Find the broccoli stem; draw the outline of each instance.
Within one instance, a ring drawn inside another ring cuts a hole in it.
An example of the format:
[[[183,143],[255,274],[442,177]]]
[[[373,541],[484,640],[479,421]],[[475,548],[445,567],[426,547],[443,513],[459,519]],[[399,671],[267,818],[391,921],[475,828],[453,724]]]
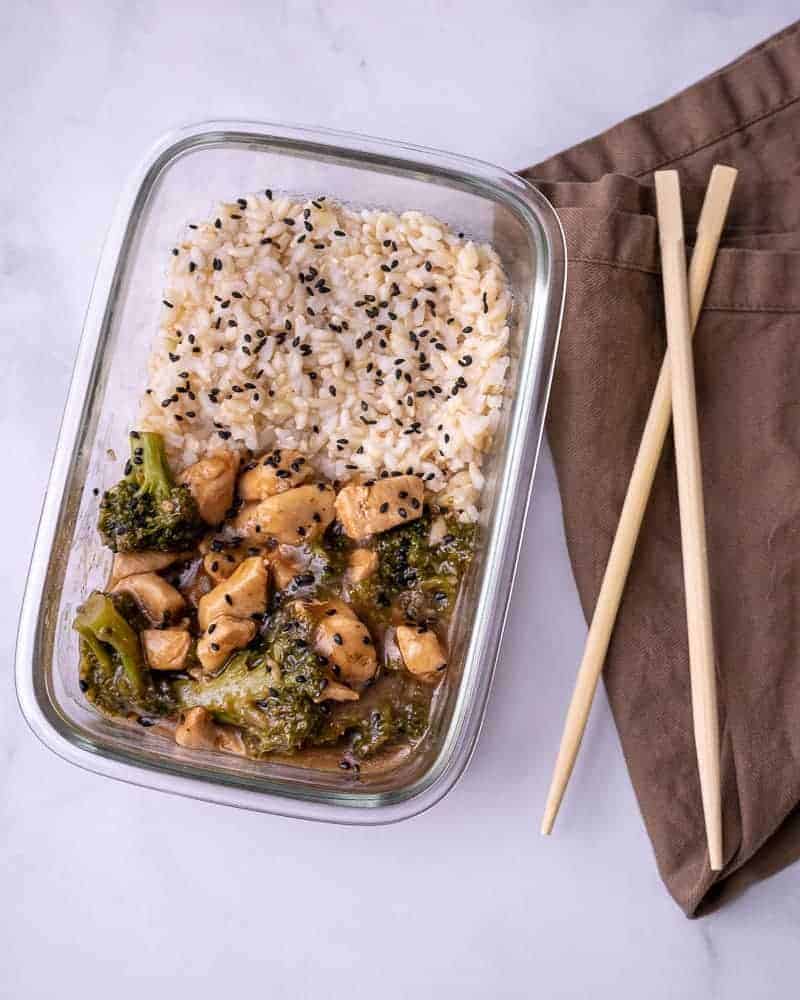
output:
[[[271,679],[271,675],[263,669],[252,669],[248,661],[252,655],[250,650],[245,650],[231,656],[220,673],[215,677],[198,681],[183,680],[175,682],[173,689],[181,708],[203,707],[217,715],[235,715],[237,708],[267,697],[271,685],[276,682]]]
[[[137,496],[150,492],[158,499],[167,499],[174,484],[171,471],[167,459],[162,436],[158,433],[144,432],[131,432],[130,439],[132,473],[140,484]]]
[[[144,666],[139,638],[136,633],[116,608],[108,595],[94,591],[77,613],[73,626],[86,642],[102,668],[110,673],[113,668],[112,659],[107,650],[108,645],[116,653],[128,682],[136,695],[141,695],[144,688]]]
[[[96,638],[96,636],[87,629],[80,628],[75,624],[76,630],[80,633],[82,640],[89,648],[97,663],[102,674],[110,678],[113,676],[114,666],[112,658],[109,654],[106,646]]]

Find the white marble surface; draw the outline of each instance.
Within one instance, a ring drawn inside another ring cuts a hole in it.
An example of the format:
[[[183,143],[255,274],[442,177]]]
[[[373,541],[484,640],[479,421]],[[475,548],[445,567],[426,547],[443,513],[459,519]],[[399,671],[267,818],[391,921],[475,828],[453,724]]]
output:
[[[666,97],[786,24],[797,12],[790,0],[618,4],[495,2],[302,3],[104,0],[15,1],[4,6],[0,34],[0,178],[0,442],[14,486],[0,495],[1,516],[14,525],[4,538],[0,700],[0,889],[0,995],[18,1000],[80,993],[85,999],[175,995],[214,998],[250,988],[272,997],[471,997],[760,998],[796,994],[800,959],[800,866],[770,880],[719,914],[698,923],[685,920],[659,882],[606,706],[599,698],[556,838],[544,842],[536,832],[562,714],[585,632],[564,547],[557,490],[548,455],[541,466],[497,683],[476,757],[461,785],[429,814],[392,828],[342,829],[238,812],[117,784],[66,765],[37,743],[18,713],[11,680],[14,634],[28,556],[95,265],[113,206],[128,170],[158,135],[179,123],[217,116],[303,121],[440,146],[519,168]]]

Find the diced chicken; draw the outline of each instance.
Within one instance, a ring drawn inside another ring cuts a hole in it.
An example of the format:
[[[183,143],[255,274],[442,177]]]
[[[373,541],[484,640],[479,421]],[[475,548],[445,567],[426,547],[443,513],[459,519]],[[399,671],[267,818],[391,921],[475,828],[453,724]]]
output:
[[[158,670],[175,671],[183,670],[191,647],[191,635],[186,629],[178,628],[168,628],[166,629],[149,629],[141,631],[141,638],[146,661],[150,669]]]
[[[209,551],[203,558],[203,567],[207,575],[217,584],[228,579],[248,556],[247,549],[242,547],[232,548],[219,552]]]
[[[258,553],[253,548],[239,544],[237,540],[229,538],[225,532],[211,531],[203,537],[198,546],[199,551],[203,557],[203,568],[206,574],[216,583],[229,578],[243,560]]]
[[[235,483],[239,465],[239,455],[232,451],[219,451],[204,458],[185,469],[179,477],[179,482],[187,484],[197,503],[201,518],[210,525],[217,525],[223,520],[233,501]]]
[[[113,588],[121,580],[129,576],[140,574],[160,571],[179,561],[189,559],[192,553],[187,552],[176,552],[142,551],[138,552],[116,553],[114,557],[110,582],[109,586]]]
[[[272,573],[274,585],[277,590],[282,590],[289,586],[296,576],[304,570],[306,563],[299,556],[298,550],[288,546],[279,546],[278,550],[267,557]]]
[[[185,748],[223,751],[241,755],[245,755],[245,748],[240,732],[233,727],[216,723],[206,709],[198,706],[190,709],[182,715],[176,729],[174,738],[177,744]]]
[[[409,671],[425,679],[434,680],[447,666],[446,656],[434,631],[422,626],[418,627],[402,625],[396,628],[396,639],[405,665]]]
[[[155,624],[163,624],[169,621],[175,621],[180,615],[184,607],[184,599],[180,592],[155,573],[149,572],[126,577],[113,588],[114,593],[124,592],[131,594],[149,619]]]
[[[263,544],[270,538],[275,538],[278,542],[291,545],[297,545],[312,541],[321,536],[334,517],[334,492],[331,487],[320,483],[300,486],[243,508],[234,520],[234,531],[250,543]]]
[[[372,575],[378,567],[378,554],[374,550],[362,548],[354,549],[349,558],[346,574],[348,583],[354,584],[362,581]]]
[[[331,701],[342,702],[359,700],[360,694],[351,688],[332,679],[328,679],[326,684],[323,690],[318,697],[311,699],[318,703],[329,700]]]
[[[349,683],[362,684],[371,679],[375,674],[377,667],[376,651],[371,637],[365,626],[352,614],[342,614],[333,607],[318,620],[314,635],[315,650],[331,662],[334,674],[339,678]]]
[[[267,569],[262,556],[254,556],[243,561],[230,578],[218,585],[211,591],[200,599],[198,606],[198,621],[201,629],[205,631],[211,623],[226,615],[244,620],[255,614],[262,614],[266,611],[268,579]]]
[[[197,655],[205,673],[211,673],[220,668],[234,651],[245,648],[256,635],[256,623],[249,619],[241,619],[224,615],[210,622],[206,631],[197,643]]]
[[[423,509],[424,486],[420,478],[412,475],[406,475],[377,480],[372,486],[356,484],[346,486],[338,493],[335,505],[336,515],[341,522],[347,535],[357,541],[420,517]]]
[[[196,608],[202,598],[213,589],[214,584],[210,578],[203,572],[199,572],[202,563],[197,563],[189,574],[186,580],[181,582],[181,592],[186,600],[192,607]]]
[[[275,449],[246,468],[239,478],[238,487],[239,496],[246,501],[258,501],[287,491],[304,483],[313,476],[313,470],[302,454],[291,449]]]
[[[356,620],[359,619],[351,606],[341,599],[332,597],[324,601],[308,603],[300,602],[296,602],[295,607],[299,608],[301,613],[308,613],[315,622],[324,616],[330,616],[334,613]]]

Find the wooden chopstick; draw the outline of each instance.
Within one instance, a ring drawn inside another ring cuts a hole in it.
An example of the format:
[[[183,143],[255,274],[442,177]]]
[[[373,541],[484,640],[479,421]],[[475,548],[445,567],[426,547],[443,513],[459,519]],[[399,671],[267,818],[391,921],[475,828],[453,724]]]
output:
[[[673,421],[681,530],[681,539],[689,649],[692,705],[696,750],[711,870],[722,868],[722,837],[717,692],[700,450],[695,385],[680,185],[677,170],[655,172],[655,181],[668,349],[670,357]]]
[[[542,834],[550,834],[575,763],[610,640],[641,525],[671,418],[671,394],[669,356],[668,351],[663,362],[640,444],[590,626],[586,644],[567,714],[541,827]],[[737,173],[733,168],[717,165],[713,169],[702,207],[689,272],[689,295],[692,331],[696,325],[709,280]]]

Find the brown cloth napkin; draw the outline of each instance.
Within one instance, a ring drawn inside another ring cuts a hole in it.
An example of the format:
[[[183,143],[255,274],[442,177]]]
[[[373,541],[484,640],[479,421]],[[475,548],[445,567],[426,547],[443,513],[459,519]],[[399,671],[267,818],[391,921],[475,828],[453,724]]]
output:
[[[720,699],[725,868],[719,875],[709,871],[692,729],[687,642],[676,485],[671,436],[661,463],[606,663],[605,680],[627,763],[662,878],[687,915],[704,914],[800,856],[800,166],[800,22],[665,103],[523,173],[553,201],[566,231],[569,262],[565,316],[547,429],[560,483],[569,551],[586,619],[594,607],[665,346],[652,172],[667,165],[680,170],[689,242],[713,163],[738,167],[740,178],[694,342]]]

